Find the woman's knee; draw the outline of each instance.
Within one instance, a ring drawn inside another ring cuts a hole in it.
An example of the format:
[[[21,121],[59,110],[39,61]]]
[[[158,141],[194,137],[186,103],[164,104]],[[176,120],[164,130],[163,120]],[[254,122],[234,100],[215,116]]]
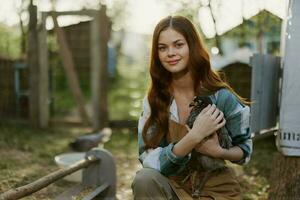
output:
[[[134,189],[135,187],[142,188],[146,188],[154,184],[159,177],[161,179],[163,175],[162,175],[156,170],[148,168],[143,168],[137,172],[132,184],[132,188]]]
[[[162,199],[166,200],[175,199],[171,187],[170,187],[168,179],[159,172],[156,170],[148,168],[144,168],[140,170],[139,170],[136,175],[132,184],[132,188],[134,197],[134,199]]]

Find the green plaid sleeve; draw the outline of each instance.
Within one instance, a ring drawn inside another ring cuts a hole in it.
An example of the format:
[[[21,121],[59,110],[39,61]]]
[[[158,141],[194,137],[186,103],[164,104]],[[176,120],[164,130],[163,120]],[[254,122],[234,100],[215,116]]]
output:
[[[240,164],[244,164],[249,162],[252,152],[252,145],[253,147],[250,131],[249,123],[250,111],[249,107],[240,103],[236,96],[226,89],[223,89],[218,92],[217,97],[216,105],[224,114],[226,120],[226,124],[225,126],[229,133],[232,139],[233,146],[239,146],[243,150],[244,154],[243,159],[234,163]]]

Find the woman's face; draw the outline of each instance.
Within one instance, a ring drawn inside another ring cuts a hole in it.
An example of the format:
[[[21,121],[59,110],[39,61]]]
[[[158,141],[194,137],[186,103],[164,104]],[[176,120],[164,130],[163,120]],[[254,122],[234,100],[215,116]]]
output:
[[[177,73],[185,71],[187,71],[187,66],[189,59],[189,48],[186,40],[183,35],[171,28],[168,28],[160,33],[158,40],[158,54],[160,61],[165,69],[170,72],[173,73]]]

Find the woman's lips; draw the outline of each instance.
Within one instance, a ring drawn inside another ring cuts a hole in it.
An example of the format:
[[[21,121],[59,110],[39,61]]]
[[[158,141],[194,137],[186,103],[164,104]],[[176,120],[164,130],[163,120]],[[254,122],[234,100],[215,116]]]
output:
[[[179,59],[175,60],[167,61],[168,64],[172,65],[176,65],[180,60],[181,59]]]

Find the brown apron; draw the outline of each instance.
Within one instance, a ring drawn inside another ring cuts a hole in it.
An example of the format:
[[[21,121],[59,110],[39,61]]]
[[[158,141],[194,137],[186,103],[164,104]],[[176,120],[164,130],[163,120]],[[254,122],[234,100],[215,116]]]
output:
[[[241,189],[233,170],[227,167],[223,170],[215,173],[207,180],[203,188],[199,199],[204,200],[241,200],[242,198],[241,193]],[[169,181],[172,188],[180,200],[193,200],[192,195],[191,197],[190,190],[186,187],[181,185],[182,179],[187,176],[182,174],[175,176],[170,176]],[[167,142],[174,142],[179,141],[182,137],[186,135],[188,131],[185,126],[174,121],[170,119],[169,124],[169,133],[171,133],[167,135]]]

